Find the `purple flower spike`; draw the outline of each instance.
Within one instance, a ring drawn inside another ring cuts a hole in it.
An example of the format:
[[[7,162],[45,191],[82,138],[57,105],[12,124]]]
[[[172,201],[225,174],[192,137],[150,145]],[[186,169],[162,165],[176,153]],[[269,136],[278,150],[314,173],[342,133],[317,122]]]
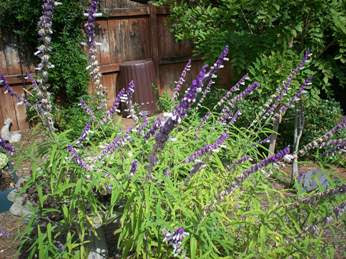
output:
[[[284,156],[290,153],[290,149],[291,148],[287,147],[286,148],[271,156],[265,159],[254,165],[248,169],[242,172],[226,189],[218,194],[217,197],[212,203],[205,207],[204,212],[204,214],[206,214],[212,210],[214,209],[217,204],[217,203],[222,202],[225,198],[231,194],[242,185],[245,180],[252,174],[263,168],[269,164],[271,163],[275,163],[282,159]]]
[[[321,137],[317,139],[316,139],[303,147],[303,148],[299,150],[298,155],[301,156],[305,155],[307,152],[318,147],[323,143],[327,141],[337,132],[342,129],[346,128],[346,116],[344,116],[342,120],[333,128],[326,133]]]
[[[251,94],[254,90],[258,88],[261,85],[257,82],[255,82],[250,85],[242,92],[238,95],[232,98],[229,103],[228,102],[222,110],[221,113],[220,121],[223,122],[228,120],[230,112],[235,106],[236,103],[242,100],[247,96]]]
[[[147,133],[145,134],[144,139],[147,140],[156,133],[156,131],[160,128],[162,123],[160,118],[158,116]]]
[[[105,116],[102,118],[101,123],[101,124],[105,124],[106,123],[110,120],[112,116],[117,110],[120,104],[123,100],[127,100],[126,92],[124,88],[120,90],[115,99],[113,103],[111,108],[107,111]]]
[[[71,157],[75,162],[77,164],[82,168],[88,171],[92,170],[91,169],[89,165],[87,165],[87,163],[81,159],[81,158],[74,147],[72,145],[68,145],[67,149]]]
[[[245,85],[245,81],[250,80],[250,79],[248,75],[249,74],[245,74],[235,85],[230,88],[227,92],[215,106],[213,109],[215,109],[222,106],[231,96],[233,92],[239,91],[241,85]]]
[[[289,108],[293,106],[295,102],[299,101],[304,93],[306,92],[305,90],[307,86],[312,84],[312,79],[310,78],[306,78],[303,83],[300,87],[299,89],[291,99],[288,104],[283,104],[278,111],[274,116],[274,120],[279,120],[281,116],[283,116]]]
[[[95,40],[95,32],[96,24],[95,26],[96,18],[98,15],[97,10],[99,0],[91,0],[88,10],[89,11],[85,14],[88,18],[85,27],[85,31],[87,38],[87,42],[86,44],[88,48],[88,59],[89,65],[87,68],[89,71],[92,80],[95,86],[96,90],[96,94],[99,99],[99,104],[98,108],[104,107],[105,108],[107,107],[106,96],[106,92],[104,87],[102,84],[102,75],[100,71],[99,63],[97,59],[97,44]]]
[[[130,136],[130,134],[133,129],[134,128],[129,128],[123,136],[116,136],[111,143],[106,146],[99,155],[98,154],[97,160],[100,160],[105,156],[114,152],[115,150],[124,145],[131,139]]]
[[[182,87],[185,82],[185,79],[188,72],[189,71],[191,70],[191,59],[189,59],[183,70],[179,79],[176,83],[175,81],[176,85],[173,93],[173,97],[176,101],[177,97],[178,99],[179,93]]]
[[[173,256],[177,257],[178,256],[181,254],[182,250],[182,243],[185,237],[189,236],[189,233],[184,230],[185,229],[181,227],[176,230],[176,231],[171,233],[166,230],[163,230],[164,237],[163,241],[167,243],[173,247]]]
[[[89,132],[90,132],[91,127],[91,123],[88,122],[85,126],[81,135],[77,141],[77,145],[81,145],[82,143],[86,138],[87,137]]]
[[[209,144],[205,146],[198,150],[187,158],[185,159],[185,163],[189,163],[194,161],[200,157],[210,152],[215,151],[222,145],[229,136],[227,133],[223,133],[213,144]]]
[[[138,162],[139,161],[135,160],[133,162],[132,160],[130,171],[130,176],[134,176],[137,170],[138,166]]]
[[[14,147],[9,143],[0,137],[0,147],[4,149],[5,151],[11,155],[14,155],[15,151]]]
[[[86,103],[82,98],[80,101],[80,105],[82,109],[83,109],[85,113],[89,115],[94,122],[96,119],[94,112],[92,110]]]
[[[291,84],[293,80],[305,66],[309,61],[312,55],[310,51],[308,49],[304,54],[303,58],[296,68],[293,69],[285,81],[283,81],[281,86],[277,87],[276,91],[267,101],[264,105],[264,109],[259,113],[258,118],[263,118],[261,119],[269,118],[274,113],[276,109],[279,105],[284,96],[286,96],[290,88]],[[250,128],[251,127],[255,124],[256,120],[251,124]]]
[[[0,238],[9,238],[11,235],[8,231],[1,229],[0,230]]]
[[[16,98],[17,105],[19,105],[26,104],[24,105],[29,106],[29,103],[23,93],[23,96],[19,96],[8,83],[6,79],[3,74],[0,74],[0,85],[4,85],[3,86],[5,90],[4,93],[7,94],[7,93],[11,96],[15,98]]]

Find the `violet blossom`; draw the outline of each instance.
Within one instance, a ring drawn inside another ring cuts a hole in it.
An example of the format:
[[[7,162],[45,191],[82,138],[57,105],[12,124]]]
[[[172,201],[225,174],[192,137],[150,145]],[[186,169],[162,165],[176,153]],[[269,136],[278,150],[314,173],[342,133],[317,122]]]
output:
[[[3,74],[0,74],[0,85],[4,85],[3,86],[5,90],[4,93],[7,94],[7,93],[11,96],[15,98],[16,98],[16,104],[19,105],[26,104],[24,105],[29,106],[29,103],[25,97],[24,92],[22,96],[19,96],[8,83],[6,79]]]
[[[126,92],[126,91],[124,88],[120,90],[115,99],[111,107],[106,113],[106,114],[101,120],[101,124],[104,124],[108,122],[111,118],[113,114],[117,111],[119,111],[118,109],[121,102],[123,102],[127,101]]]
[[[9,232],[3,229],[0,229],[0,238],[9,238],[11,235]]]
[[[286,96],[290,88],[292,82],[294,78],[298,75],[300,71],[304,69],[305,65],[309,62],[312,55],[310,51],[308,49],[304,54],[303,58],[300,62],[297,67],[293,69],[289,75],[286,80],[283,81],[281,85],[277,87],[275,92],[267,101],[264,105],[264,107],[258,115],[256,120],[254,120],[250,126],[251,128],[260,118],[264,119],[270,117],[274,112],[279,105],[280,101],[282,100],[284,96]]]
[[[211,66],[209,71],[206,73],[205,78],[206,81],[210,80],[204,90],[203,90],[201,98],[199,99],[197,109],[199,108],[205,99],[207,95],[210,91],[211,90],[211,86],[216,83],[212,80],[216,78],[217,78],[217,72],[224,67],[223,63],[229,60],[227,57],[227,56],[229,52],[229,47],[226,45],[223,50],[220,54],[215,63]]]
[[[86,170],[89,171],[91,170],[91,167],[84,161],[82,159],[79,155],[77,151],[73,146],[69,144],[67,147],[67,151],[68,151],[71,157],[77,165],[79,165],[81,168]]]
[[[312,79],[310,78],[306,78],[303,83],[295,94],[290,100],[288,104],[283,104],[278,111],[273,117],[274,120],[279,120],[285,113],[289,108],[293,106],[293,104],[301,99],[301,97],[306,91],[305,92],[306,87],[312,84]]]
[[[280,161],[284,156],[290,153],[290,149],[291,148],[287,147],[282,150],[271,156],[270,156],[255,164],[246,170],[241,173],[226,189],[218,194],[217,197],[212,203],[205,207],[204,212],[205,214],[209,212],[214,209],[217,203],[222,202],[225,198],[231,194],[242,185],[245,180],[251,175],[271,163],[276,163]]]
[[[164,239],[162,240],[171,246],[173,247],[173,256],[175,257],[179,256],[182,252],[182,243],[185,237],[189,236],[189,233],[184,230],[184,228],[180,227],[173,232],[168,232],[167,230],[163,230]]]
[[[96,12],[99,0],[91,0],[88,10],[89,11],[85,14],[88,18],[85,27],[85,32],[87,37],[88,57],[89,66],[86,68],[88,69],[96,89],[96,95],[99,100],[99,104],[98,108],[107,108],[106,96],[106,92],[104,87],[102,83],[102,75],[100,71],[99,63],[97,59],[97,50],[95,38],[96,18],[100,14]]]
[[[208,144],[203,147],[195,152],[183,161],[185,161],[185,163],[189,163],[210,152],[215,151],[224,143],[229,136],[227,133],[223,133],[213,144]]]
[[[239,91],[241,85],[245,85],[245,81],[250,80],[250,76],[249,78],[248,74],[245,74],[236,84],[232,86],[220,100],[214,107],[213,109],[215,109],[222,106],[231,96],[233,92]]]
[[[227,120],[229,117],[230,110],[234,108],[236,103],[244,99],[247,95],[251,94],[254,90],[260,86],[261,85],[257,82],[255,82],[250,85],[242,92],[238,95],[232,98],[225,106],[222,110],[221,112],[220,119],[221,122],[227,121]]]
[[[86,103],[83,99],[80,99],[80,103],[79,104],[85,113],[89,115],[94,122],[96,119],[96,117],[93,111],[92,110]]]
[[[130,176],[134,176],[137,170],[138,166],[138,162],[137,160],[133,160],[131,164],[130,172]]]
[[[145,134],[144,139],[147,140],[156,133],[157,130],[161,127],[162,123],[161,119],[158,116],[153,123],[151,127],[147,133]]]
[[[185,82],[185,79],[188,72],[189,71],[191,70],[191,59],[189,59],[182,72],[178,81],[175,82],[176,84],[175,88],[173,92],[173,98],[175,101],[178,97],[179,95],[179,93],[182,87]]]
[[[77,141],[77,145],[81,145],[84,140],[85,142],[86,137],[87,139],[88,134],[90,131],[91,127],[91,123],[89,121],[85,126],[83,130],[81,135]]]
[[[333,128],[326,133],[321,137],[312,141],[299,150],[298,155],[301,156],[305,155],[307,152],[313,149],[317,148],[323,143],[329,140],[334,134],[343,129],[346,128],[346,116],[344,116],[342,120]]]
[[[0,147],[4,149],[5,151],[11,155],[14,155],[15,151],[15,149],[12,144],[11,144],[0,137]]]

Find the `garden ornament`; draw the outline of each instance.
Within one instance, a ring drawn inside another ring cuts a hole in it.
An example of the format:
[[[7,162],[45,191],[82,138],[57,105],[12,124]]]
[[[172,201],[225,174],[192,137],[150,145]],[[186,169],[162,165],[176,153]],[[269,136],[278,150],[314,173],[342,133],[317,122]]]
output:
[[[4,125],[1,130],[1,138],[10,142],[11,143],[15,143],[20,141],[22,136],[18,131],[12,132],[10,132],[10,128],[12,123],[12,121],[10,118],[6,118],[4,122]]]

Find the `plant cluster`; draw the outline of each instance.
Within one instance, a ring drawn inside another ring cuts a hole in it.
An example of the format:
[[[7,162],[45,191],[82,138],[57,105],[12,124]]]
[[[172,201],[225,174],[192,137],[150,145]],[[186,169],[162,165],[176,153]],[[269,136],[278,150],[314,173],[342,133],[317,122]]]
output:
[[[140,115],[137,124],[124,132],[111,120],[121,103],[128,103],[135,88],[133,83],[119,92],[112,106],[106,113],[98,112],[82,100],[81,105],[89,119],[78,139],[73,142],[63,133],[54,134],[44,149],[38,148],[36,156],[45,159],[34,163],[31,177],[22,190],[35,208],[22,240],[20,251],[23,256],[45,258],[83,258],[87,256],[92,236],[99,234],[100,228],[111,231],[114,239],[107,242],[116,255],[126,257],[165,257],[169,256],[197,258],[214,258],[223,256],[250,257],[259,255],[265,257],[334,255],[335,251],[324,239],[322,233],[328,226],[332,227],[339,223],[345,210],[344,195],[346,191],[345,184],[332,183],[327,191],[308,194],[289,195],[287,188],[274,188],[272,174],[280,174],[279,167],[292,155],[289,146],[270,156],[264,155],[263,137],[273,133],[265,127],[267,120],[275,118],[278,113],[282,114],[300,98],[309,80],[302,81],[299,88],[289,90],[290,94],[279,101],[282,91],[287,91],[287,84],[281,85],[269,105],[261,108],[272,110],[271,114],[257,121],[258,126],[250,128],[236,128],[233,123],[240,117],[238,103],[261,86],[245,75],[221,100],[203,121],[199,118],[197,109],[209,83],[213,80],[227,58],[228,50],[227,46],[212,67],[204,66],[185,92],[180,91],[171,111],[153,120]],[[323,136],[302,148],[298,155],[323,146],[339,147],[341,142],[330,141],[332,136],[346,127],[345,118]]]

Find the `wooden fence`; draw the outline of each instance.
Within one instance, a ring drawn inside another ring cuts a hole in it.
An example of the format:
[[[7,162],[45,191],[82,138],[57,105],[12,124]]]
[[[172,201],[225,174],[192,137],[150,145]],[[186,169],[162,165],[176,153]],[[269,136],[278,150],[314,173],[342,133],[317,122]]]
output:
[[[119,87],[118,77],[120,64],[125,61],[147,59],[152,59],[154,63],[156,72],[156,83],[161,93],[164,88],[168,88],[173,85],[175,80],[177,80],[185,64],[192,54],[192,45],[188,42],[183,42],[177,43],[170,32],[169,19],[169,10],[165,7],[156,7],[152,5],[136,3],[128,0],[105,0],[100,2],[100,9],[103,15],[97,18],[97,41],[103,44],[98,49],[103,84],[107,90],[108,100],[108,106],[112,103]],[[12,47],[0,47],[0,73],[5,73],[11,84],[19,93],[24,83],[23,73],[32,70],[29,66],[24,66],[20,60],[17,53]],[[25,110],[15,106],[14,101],[11,97],[5,96],[0,90],[0,123],[5,117],[10,117],[15,121],[14,128],[22,129],[29,127],[25,121]],[[201,65],[201,60],[195,59],[188,80],[197,73]],[[95,89],[91,84],[89,89],[92,94]]]

